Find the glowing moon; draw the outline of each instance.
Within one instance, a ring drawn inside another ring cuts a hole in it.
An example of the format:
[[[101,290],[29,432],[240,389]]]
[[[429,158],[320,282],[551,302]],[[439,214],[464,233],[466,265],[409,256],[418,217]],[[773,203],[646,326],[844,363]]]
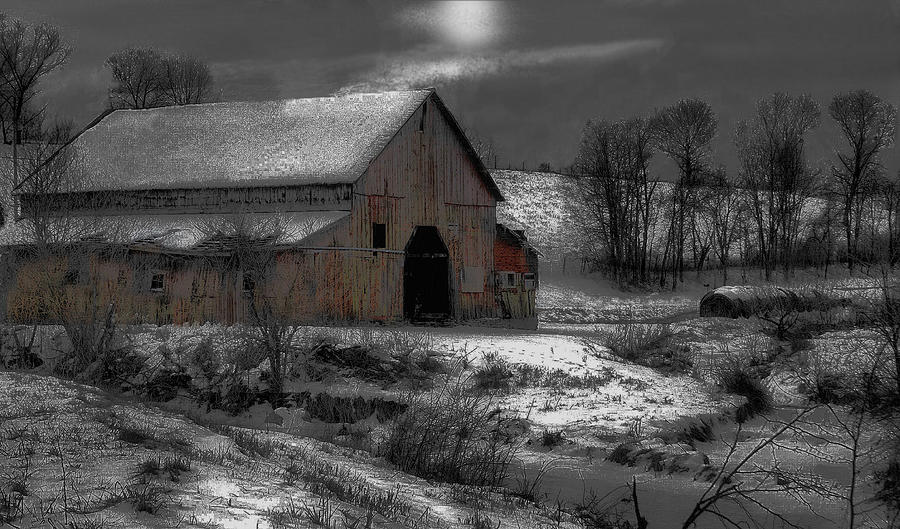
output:
[[[405,20],[425,29],[441,42],[458,47],[467,48],[476,48],[485,46],[500,36],[503,30],[503,2],[499,0],[444,0],[417,5],[402,15]]]
[[[440,25],[439,29],[445,40],[458,45],[468,47],[477,47],[487,44],[496,37],[500,29],[499,8],[498,2],[482,0],[446,0],[438,3],[436,16]]]

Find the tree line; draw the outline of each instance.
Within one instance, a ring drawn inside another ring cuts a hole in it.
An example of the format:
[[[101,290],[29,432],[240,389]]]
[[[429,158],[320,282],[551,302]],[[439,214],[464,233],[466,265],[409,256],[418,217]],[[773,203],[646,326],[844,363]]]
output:
[[[876,263],[896,264],[900,258],[900,173],[890,175],[879,158],[894,143],[897,109],[867,89],[835,94],[826,111],[841,136],[825,170],[810,163],[807,154],[807,136],[822,123],[822,108],[810,96],[776,93],[759,100],[753,114],[738,122],[732,136],[738,155],[738,167],[732,172],[715,162],[710,145],[718,132],[718,118],[709,104],[699,99],[685,99],[646,116],[620,120],[590,120],[584,128],[573,170],[579,197],[573,204],[585,255],[595,266],[622,284],[652,284],[677,287],[687,270],[721,269],[723,283],[728,281],[728,267],[759,268],[767,281],[778,271],[789,277],[798,266],[828,267],[840,263],[851,270]],[[651,174],[650,161],[657,154],[671,160],[677,169],[673,182],[660,182]]]

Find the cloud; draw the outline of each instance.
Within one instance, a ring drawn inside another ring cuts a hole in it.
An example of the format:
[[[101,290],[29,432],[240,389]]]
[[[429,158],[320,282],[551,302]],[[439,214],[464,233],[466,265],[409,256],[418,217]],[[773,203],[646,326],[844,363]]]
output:
[[[382,67],[364,74],[362,81],[343,87],[340,92],[369,91],[421,87],[443,82],[473,79],[512,73],[559,63],[583,61],[588,62],[610,62],[641,54],[651,53],[662,49],[666,43],[660,39],[638,39],[632,40],[526,50],[513,50],[473,55],[458,55],[434,59],[420,57],[422,53],[412,56],[395,58]]]

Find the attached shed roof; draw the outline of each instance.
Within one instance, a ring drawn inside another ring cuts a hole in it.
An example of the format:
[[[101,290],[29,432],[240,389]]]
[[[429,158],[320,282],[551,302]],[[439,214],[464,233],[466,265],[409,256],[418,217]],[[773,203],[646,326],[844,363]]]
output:
[[[51,241],[58,244],[81,242],[124,244],[138,249],[183,252],[211,253],[227,250],[233,236],[231,232],[239,230],[251,236],[257,234],[262,238],[283,246],[302,246],[306,239],[349,216],[348,211],[310,211],[306,212],[278,213],[205,214],[163,214],[71,217],[59,220],[65,226],[56,226],[54,232],[58,234],[66,233],[65,240]],[[21,220],[3,230],[0,243],[8,245],[26,244],[33,239],[29,230],[30,220]],[[278,237],[271,237],[271,233],[277,233]]]
[[[229,187],[331,183],[352,183],[363,174],[371,160],[381,152],[397,131],[434,91],[428,89],[314,98],[252,102],[225,102],[139,110],[117,110],[104,116],[78,136],[69,146],[76,149],[90,180],[85,190]]]

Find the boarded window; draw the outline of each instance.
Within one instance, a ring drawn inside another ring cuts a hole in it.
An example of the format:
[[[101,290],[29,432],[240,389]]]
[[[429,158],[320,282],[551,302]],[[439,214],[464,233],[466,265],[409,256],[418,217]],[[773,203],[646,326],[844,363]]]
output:
[[[373,237],[372,246],[374,248],[386,248],[386,224],[380,223],[373,223],[372,230]]]
[[[161,292],[164,290],[165,274],[162,272],[154,272],[152,275],[150,285],[150,291],[155,292]]]
[[[483,292],[484,288],[484,271],[482,267],[466,266],[463,269],[461,289],[462,292]]]

